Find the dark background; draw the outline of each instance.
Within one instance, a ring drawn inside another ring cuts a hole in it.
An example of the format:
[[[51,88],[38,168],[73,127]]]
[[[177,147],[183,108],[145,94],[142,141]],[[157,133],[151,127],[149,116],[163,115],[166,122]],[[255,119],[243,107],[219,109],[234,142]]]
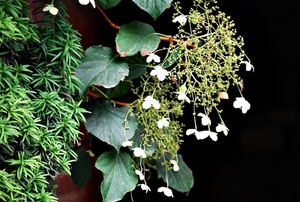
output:
[[[241,111],[232,107],[234,96],[228,101],[223,117],[230,131],[227,137],[221,135],[216,143],[209,139],[199,141],[193,136],[185,137],[185,141],[180,152],[188,166],[192,169],[195,180],[194,186],[188,195],[174,191],[174,198],[170,199],[161,194],[157,197],[156,189],[160,186],[166,186],[161,180],[149,182],[153,192],[146,194],[138,190],[133,193],[134,201],[181,201],[226,202],[261,202],[265,201],[282,202],[293,202],[300,201],[299,194],[300,188],[299,179],[300,146],[299,113],[298,101],[299,95],[299,40],[300,0],[220,0],[219,5],[222,11],[226,12],[235,22],[238,34],[244,37],[246,52],[255,68],[255,73],[248,73],[243,76],[245,88],[243,94],[251,104],[251,109],[244,115]],[[99,14],[99,20],[94,33],[83,33],[85,46],[96,44],[111,45],[109,37],[113,43],[116,31],[110,28]],[[120,10],[116,9],[107,10],[107,14],[114,23],[120,25],[133,19],[140,19],[140,15],[146,15],[134,5],[126,6],[132,0],[124,0]],[[154,22],[148,15],[147,20],[152,21],[156,27],[156,31],[166,33],[174,28],[166,26],[169,19],[164,17],[169,14],[166,12]],[[131,201],[128,193],[123,201]],[[190,4],[191,0],[184,0],[183,3]]]

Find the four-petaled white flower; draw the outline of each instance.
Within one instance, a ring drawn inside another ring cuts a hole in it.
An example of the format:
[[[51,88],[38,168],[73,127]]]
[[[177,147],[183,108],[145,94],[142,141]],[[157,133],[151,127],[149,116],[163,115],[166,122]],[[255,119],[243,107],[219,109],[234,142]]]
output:
[[[211,125],[211,121],[209,117],[206,115],[202,113],[197,113],[199,114],[197,115],[202,117],[201,122],[203,126],[210,125]]]
[[[174,93],[178,94],[178,100],[184,100],[188,103],[190,103],[190,100],[184,92],[176,92]]]
[[[148,57],[146,58],[146,62],[149,63],[153,61],[157,63],[160,63],[160,57],[157,55],[153,53],[148,54]]]
[[[138,170],[135,170],[135,172],[139,177],[140,180],[144,180],[144,176],[142,172]]]
[[[91,3],[94,8],[96,8],[95,0],[79,0],[79,3],[82,5],[86,5],[90,3]]]
[[[58,13],[58,9],[52,4],[48,4],[50,5],[45,6],[43,9],[44,12],[48,11],[53,15],[57,15]]]
[[[218,126],[216,126],[216,131],[219,132],[223,132],[226,137],[228,134],[229,129],[223,124],[218,124]]]
[[[198,140],[200,139],[201,140],[207,138],[209,135],[210,137],[213,141],[217,141],[218,137],[217,138],[217,134],[216,132],[208,131],[200,131],[200,132],[195,129],[189,129],[186,131],[186,135],[196,134],[195,135]]]
[[[186,24],[187,20],[186,16],[184,15],[180,15],[176,17],[171,21],[174,23],[178,22],[178,24],[179,22],[182,26]]]
[[[237,97],[233,104],[233,107],[236,108],[240,108],[244,114],[249,110],[251,105],[250,104],[244,97]]]
[[[157,191],[159,192],[163,192],[166,196],[170,197],[174,197],[173,196],[172,190],[166,187],[160,187],[160,189],[159,187]]]
[[[144,150],[138,147],[136,147],[131,150],[134,150],[134,155],[135,157],[146,158],[146,154]]]
[[[157,76],[157,78],[161,81],[163,81],[168,75],[169,74],[167,70],[158,65],[158,66],[155,67],[150,73],[151,76]]]
[[[169,120],[168,122],[169,118],[163,118],[157,122],[158,128],[162,129],[164,127],[168,127],[169,125]]]
[[[121,145],[124,147],[132,146],[133,141],[126,140],[128,141],[124,141]]]
[[[145,184],[141,184],[141,189],[146,191],[146,193],[149,191],[151,191],[149,187]]]
[[[246,61],[242,61],[241,64],[245,64],[246,66],[246,71],[251,71],[253,69],[254,71],[254,68],[252,64],[250,62]]]
[[[174,171],[178,171],[179,169],[179,167],[177,161],[173,160],[171,160],[170,163],[173,164],[173,169]]]
[[[155,109],[159,109],[160,107],[160,103],[155,99],[151,96],[146,96],[148,97],[144,98],[144,103],[143,101],[142,105],[144,109],[149,109],[152,105]]]

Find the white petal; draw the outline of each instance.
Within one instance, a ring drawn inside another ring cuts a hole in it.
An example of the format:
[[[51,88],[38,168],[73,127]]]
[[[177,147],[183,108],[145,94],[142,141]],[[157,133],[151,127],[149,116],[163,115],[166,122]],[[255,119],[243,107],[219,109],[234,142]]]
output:
[[[190,103],[190,99],[187,97],[185,93],[181,92],[176,92],[174,93],[178,94],[178,100],[184,100],[189,103]]]
[[[202,125],[206,126],[207,125],[211,125],[211,121],[209,117],[202,113],[198,113],[198,116],[201,116],[203,118],[201,119]]]
[[[52,5],[48,5],[44,7],[43,10],[44,11],[49,11],[50,8],[53,7]]]
[[[135,157],[146,158],[146,155],[144,150],[140,148],[136,147],[136,148],[131,149],[134,150],[134,155]]]
[[[252,71],[250,70],[254,69],[251,63],[247,61],[242,61],[241,64],[245,64],[246,66],[246,71]]]
[[[58,13],[58,9],[55,7],[51,7],[49,10],[49,12],[53,15],[57,15]]]
[[[186,135],[190,135],[195,133],[196,132],[198,131],[195,129],[189,129],[186,131]]]
[[[129,140],[125,141],[121,144],[124,148],[125,147],[132,146],[133,141],[127,141]]]
[[[144,98],[144,103],[143,101],[142,105],[144,109],[149,109],[151,107],[153,99],[155,99],[151,96],[146,96],[148,97]]]
[[[155,109],[159,109],[160,108],[160,104],[159,101],[158,101],[154,99],[152,101],[152,105]]]
[[[179,167],[177,161],[173,160],[169,161],[171,162],[172,165],[173,163],[173,169],[175,172],[179,170]]]
[[[186,16],[182,15],[180,15],[176,17],[171,21],[174,23],[179,22],[182,26],[186,23],[187,19]]]
[[[149,191],[151,191],[149,187],[145,184],[141,184],[141,189],[146,191],[146,193]]]
[[[144,180],[144,176],[142,172],[138,170],[135,170],[135,172],[139,177],[140,180]]]
[[[218,140],[217,133],[210,133],[210,137],[213,141],[217,141]]]
[[[250,109],[250,103],[249,102],[245,100],[245,102],[243,104],[242,109],[242,113],[246,114],[245,113]]]
[[[168,127],[169,125],[169,123],[168,118],[163,118],[157,122],[158,128],[162,129],[164,127]]]
[[[233,104],[233,107],[236,108],[241,108],[243,104],[243,102],[246,100],[242,97],[237,97]]]
[[[172,190],[166,187],[160,187],[160,189],[159,187],[157,191],[159,192],[163,192],[166,196],[170,197],[174,197],[173,196]]]
[[[90,0],[91,5],[92,3],[93,8],[96,8],[96,5],[94,0]]]
[[[150,63],[153,59],[154,62],[159,63],[160,61],[160,57],[157,55],[153,53],[150,53],[147,58],[146,61],[148,63]]]
[[[79,3],[82,5],[87,5],[89,2],[89,0],[79,0]]]
[[[211,131],[200,131],[202,132],[196,131],[195,134],[196,137],[199,141],[199,139],[202,140],[208,137],[209,136],[209,132]]]

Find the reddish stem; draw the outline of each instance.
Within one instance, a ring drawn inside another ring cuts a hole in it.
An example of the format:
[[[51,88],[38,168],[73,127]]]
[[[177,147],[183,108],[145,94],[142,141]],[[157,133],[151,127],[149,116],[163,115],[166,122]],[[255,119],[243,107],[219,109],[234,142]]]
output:
[[[97,3],[96,6],[97,8],[104,17],[110,26],[115,29],[119,30],[121,27],[113,23],[108,17],[102,9]],[[182,40],[178,40],[171,37],[166,37],[160,36],[159,38],[163,41],[172,42],[180,43],[184,42]]]

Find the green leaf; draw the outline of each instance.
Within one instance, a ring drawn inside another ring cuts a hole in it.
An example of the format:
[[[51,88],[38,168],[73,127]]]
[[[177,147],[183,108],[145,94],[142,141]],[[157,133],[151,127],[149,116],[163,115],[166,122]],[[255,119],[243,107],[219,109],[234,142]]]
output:
[[[126,79],[131,80],[137,78],[139,78],[141,76],[146,72],[148,64],[146,63],[146,59],[139,54],[136,54],[136,55],[129,57],[124,58],[127,63],[129,67],[129,74],[126,78]]]
[[[162,14],[165,9],[169,7],[173,0],[134,0],[132,1],[138,5],[138,7],[139,7],[151,15],[154,19],[154,20]]]
[[[131,164],[131,158],[129,154],[125,152],[119,152],[119,153],[115,150],[103,153],[97,160],[95,164],[96,168],[100,170],[103,174],[104,179],[101,185],[101,191],[103,199],[103,202],[107,202],[118,201],[122,199],[127,192],[134,190],[138,181],[137,176],[132,169]]]
[[[104,92],[108,98],[118,98],[124,95],[128,92],[129,92],[131,85],[132,84],[128,81],[121,81],[116,87],[105,90],[104,91]]]
[[[148,55],[151,51],[152,52],[157,49],[158,46],[160,42],[160,39],[153,28],[153,27],[148,24],[136,21],[134,21],[127,24],[122,25],[117,35],[116,39],[116,43],[117,51],[120,55],[122,57],[132,56],[133,55],[140,51],[142,56]]]
[[[91,160],[89,155],[87,154],[85,149],[81,147],[80,147],[75,151],[78,156],[78,157],[77,161],[72,163],[71,176],[74,184],[79,185],[77,186],[81,187],[85,184],[86,184],[90,177],[91,176],[92,166]]]
[[[90,85],[101,85],[106,88],[110,88],[114,87],[121,81],[129,74],[129,70],[126,62],[122,61],[118,54],[115,53],[111,48],[100,46],[92,46],[86,50],[83,60],[81,65],[76,68],[76,72],[77,76],[81,81],[84,84],[80,86],[81,93],[80,91],[80,96],[84,95]]]
[[[134,134],[137,127],[137,121],[135,117],[129,114],[128,107],[114,107],[110,102],[106,100],[107,101],[102,101],[97,104],[95,104],[88,110],[92,112],[87,118],[85,125],[88,131],[101,140],[113,146],[116,150],[120,149],[122,143],[126,140],[131,138]],[[126,119],[127,123],[124,121]]]
[[[164,159],[162,156],[161,158],[157,160],[157,164],[156,165],[158,174],[162,177],[165,182],[167,182],[166,175],[167,171],[167,175],[169,186],[176,190],[180,192],[188,192],[193,187],[194,181],[193,175],[191,170],[188,167],[183,160],[181,155],[178,155],[178,161],[179,171],[167,170],[165,166],[162,164],[163,160],[170,161],[170,156],[169,154],[165,154]]]
[[[104,9],[108,9],[116,6],[122,1],[120,0],[96,0],[96,4],[97,3]]]

